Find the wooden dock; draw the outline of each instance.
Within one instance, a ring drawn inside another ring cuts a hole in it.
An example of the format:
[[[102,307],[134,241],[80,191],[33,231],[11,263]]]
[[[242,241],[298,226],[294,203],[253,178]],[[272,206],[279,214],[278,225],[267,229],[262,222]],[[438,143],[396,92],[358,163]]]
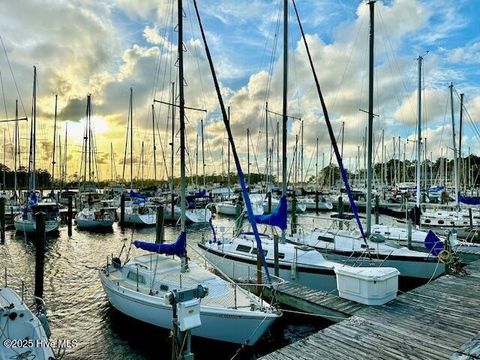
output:
[[[316,314],[334,322],[338,322],[348,318],[365,307],[365,305],[341,298],[336,295],[311,289],[293,282],[286,282],[276,287],[275,299],[282,304],[301,311]],[[266,296],[271,297],[270,289],[265,288]]]
[[[465,268],[468,274],[444,276],[400,296],[396,299],[383,306],[365,307],[349,318],[265,356],[261,359],[299,360],[309,359],[405,359],[480,359],[480,261],[476,261]]]

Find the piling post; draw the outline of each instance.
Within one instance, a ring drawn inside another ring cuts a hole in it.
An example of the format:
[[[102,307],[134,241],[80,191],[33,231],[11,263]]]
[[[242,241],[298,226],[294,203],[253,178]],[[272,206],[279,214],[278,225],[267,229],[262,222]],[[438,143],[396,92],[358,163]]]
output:
[[[5,242],[5,200],[4,198],[0,198],[0,244],[4,244]]]
[[[164,211],[163,206],[159,206],[157,207],[156,228],[156,238],[155,243],[159,244],[164,242]]]
[[[344,209],[343,204],[343,200],[342,196],[339,196],[338,199],[337,207],[338,215],[340,220],[339,225],[339,229],[342,230],[343,228],[343,211]]]
[[[68,236],[71,237],[72,235],[72,227],[73,209],[72,211],[73,204],[73,200],[71,195],[69,195],[68,197],[68,201],[67,220],[67,228]]]
[[[379,195],[376,195],[375,198],[375,210],[374,208],[375,216],[375,224],[378,225],[379,223]]]
[[[315,191],[315,205],[316,213],[318,216],[319,210],[319,195],[318,191]]]
[[[469,217],[469,224],[471,230],[473,227],[473,221],[472,208],[470,208],[468,209]]]
[[[35,215],[36,227],[36,251],[35,274],[35,287],[34,294],[36,298],[43,298],[44,282],[44,268],[45,246],[46,241],[45,224],[45,212],[40,212]]]
[[[268,213],[269,215],[272,211],[272,194],[271,192],[267,192],[267,201],[268,207],[267,205]]]
[[[412,219],[410,218],[408,218],[407,223],[407,245],[408,249],[412,249]]]
[[[297,200],[294,192],[292,200],[292,216],[291,235],[292,235],[296,234],[297,230]]]
[[[120,224],[123,230],[124,225],[125,215],[125,195],[123,192],[121,196],[120,207]]]

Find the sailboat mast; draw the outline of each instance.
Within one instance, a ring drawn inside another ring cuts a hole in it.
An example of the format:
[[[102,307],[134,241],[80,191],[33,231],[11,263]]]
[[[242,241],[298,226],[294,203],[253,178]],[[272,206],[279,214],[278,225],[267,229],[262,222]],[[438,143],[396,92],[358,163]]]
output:
[[[231,143],[227,142],[227,147],[228,145],[227,152],[227,181],[228,195],[229,200],[230,198],[230,154],[230,144]],[[227,120],[229,124],[230,122],[230,106],[228,106],[227,110],[228,118]],[[268,162],[268,152],[267,154],[267,164]],[[268,174],[268,168],[266,173]],[[267,180],[268,182],[268,177]]]
[[[459,151],[458,149],[459,157],[459,173],[461,177],[462,180],[463,178],[463,185],[464,191],[466,188],[466,178],[462,175],[464,175],[463,166],[462,151],[462,142],[463,122],[463,107],[464,95],[462,92],[460,95],[460,109],[459,130]]]
[[[67,152],[68,146],[68,124],[66,124],[65,128],[65,132],[64,151],[64,162],[63,166],[64,166],[63,178],[65,181],[66,183],[67,177],[67,166],[68,156]]]
[[[421,177],[421,152],[422,148],[421,141],[422,137],[421,136],[421,125],[422,105],[421,88],[422,84],[421,80],[422,64],[423,58],[424,57],[420,56],[417,58],[418,62],[418,78],[417,101],[417,145],[416,143],[417,148],[416,171],[416,206],[420,208],[420,199],[421,193],[420,195]]]
[[[133,190],[133,90],[134,89],[130,88],[130,99],[129,103],[130,119],[130,190]]]
[[[53,150],[52,169],[52,180],[51,178],[52,191],[53,193],[54,187],[55,171],[55,167],[56,161],[55,163],[56,143],[56,138],[57,118],[57,101],[58,95],[55,95],[55,100],[54,119],[54,131]]]
[[[269,116],[268,109],[268,102],[266,102],[265,123],[265,173],[265,177],[266,181],[267,191],[268,192],[270,187],[269,186],[269,142],[268,140],[269,136],[268,129],[268,120]]]
[[[315,190],[317,196],[318,194],[318,182],[319,184],[318,175],[318,164],[319,146],[319,139],[317,136],[316,141],[316,154],[315,171]]]
[[[18,142],[19,134],[18,136],[19,131],[18,124],[18,100],[16,100],[15,113],[15,126],[14,147],[14,190],[15,198],[17,195],[17,185],[18,187],[17,180],[17,155],[18,149],[17,151],[18,146]]]
[[[156,184],[157,178],[157,171],[156,152],[156,147],[155,128],[155,112],[154,103],[152,103],[152,132],[153,148],[153,152],[154,172],[154,178]]]
[[[457,153],[456,144],[455,121],[454,115],[453,92],[453,83],[451,83],[450,87],[449,85],[450,91],[451,112],[452,126],[452,138],[453,152],[454,168],[455,190],[455,202],[458,207],[459,183],[458,168]]]
[[[283,88],[282,111],[282,196],[287,196],[287,124],[288,118],[287,111],[288,103],[287,105],[288,87],[288,0],[284,0],[283,5],[283,13],[284,17],[283,22]],[[274,238],[274,272],[275,276],[279,276],[278,246],[278,242],[277,238]],[[281,239],[283,244],[285,241],[285,230],[282,228]]]
[[[371,218],[372,196],[372,180],[373,176],[372,167],[372,152],[373,144],[372,146],[373,134],[373,102],[374,80],[374,8],[375,0],[368,1],[370,12],[370,23],[369,46],[369,93],[368,116],[367,157],[367,194],[366,213],[367,217],[366,226],[366,232],[367,238],[371,233]]]
[[[36,188],[36,152],[35,148],[36,144],[36,92],[37,74],[37,70],[35,65],[34,68],[33,90],[32,113],[32,118],[30,140],[30,160],[29,158],[30,165],[29,167],[31,172],[30,175],[30,189],[33,193]]]
[[[300,164],[300,168],[301,172],[300,181],[301,186],[303,185],[304,179],[304,123],[302,119],[301,122],[301,153],[300,160],[301,158]]]
[[[171,181],[170,185],[171,195],[171,215],[173,219],[174,213],[174,164],[175,166],[174,157],[174,151],[175,129],[175,84],[173,81],[171,84],[171,98],[172,102],[171,109]]]
[[[247,129],[247,181],[249,189],[250,191],[250,131],[248,127]]]
[[[185,231],[186,196],[185,173],[185,110],[184,87],[184,74],[183,51],[183,11],[182,0],[178,0],[178,54],[179,76],[179,101],[180,145],[180,162],[181,160],[180,169],[180,191],[181,213],[181,232]],[[184,267],[187,267],[186,263]]]
[[[205,167],[206,167],[205,161],[204,144],[204,128],[203,119],[201,119],[201,143],[202,161],[202,167],[203,185],[203,189],[206,189],[206,171]]]

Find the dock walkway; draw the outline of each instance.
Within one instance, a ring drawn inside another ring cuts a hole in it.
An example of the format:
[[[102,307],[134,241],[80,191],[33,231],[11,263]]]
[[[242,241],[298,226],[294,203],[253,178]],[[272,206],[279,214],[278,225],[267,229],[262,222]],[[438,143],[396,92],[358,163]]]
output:
[[[467,275],[450,275],[441,277],[425,285],[401,295],[396,299],[382,306],[364,307],[349,318],[267,355],[261,359],[291,360],[334,359],[399,359],[480,359],[478,355],[480,347],[480,260],[465,267]]]

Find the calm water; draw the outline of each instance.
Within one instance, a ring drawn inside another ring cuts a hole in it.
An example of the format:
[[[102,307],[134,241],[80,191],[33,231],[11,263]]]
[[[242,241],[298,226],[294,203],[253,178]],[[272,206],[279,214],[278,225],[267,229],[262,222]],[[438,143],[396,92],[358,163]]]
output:
[[[68,349],[63,359],[170,359],[170,346],[169,331],[157,328],[130,318],[118,312],[108,303],[97,274],[98,268],[106,263],[107,256],[118,255],[123,244],[127,246],[133,240],[155,241],[155,228],[136,229],[132,237],[132,229],[126,229],[124,233],[115,223],[112,233],[102,234],[76,230],[74,226],[72,238],[68,238],[66,226],[62,226],[58,238],[48,238],[45,265],[44,297],[48,306],[48,312],[53,340],[75,340],[77,345]],[[252,359],[299,339],[329,324],[316,318],[285,314],[265,337],[254,348],[248,348],[196,338],[192,341],[192,349],[197,359],[226,359]],[[6,244],[0,247],[0,268],[8,268],[10,286],[20,290],[20,283],[22,279],[33,292],[35,261],[35,247],[32,240],[27,240],[13,231],[7,231]],[[188,244],[195,245],[204,236],[210,236],[210,229],[206,227],[189,227]],[[233,221],[217,217],[214,222],[219,230],[218,236],[231,234]],[[178,233],[178,228],[167,226],[165,231],[166,241],[173,241]],[[204,261],[190,249],[189,256],[198,261]],[[131,255],[135,256],[145,252],[132,248]],[[312,218],[303,218],[302,222],[314,224]],[[0,283],[4,284],[2,275]]]

